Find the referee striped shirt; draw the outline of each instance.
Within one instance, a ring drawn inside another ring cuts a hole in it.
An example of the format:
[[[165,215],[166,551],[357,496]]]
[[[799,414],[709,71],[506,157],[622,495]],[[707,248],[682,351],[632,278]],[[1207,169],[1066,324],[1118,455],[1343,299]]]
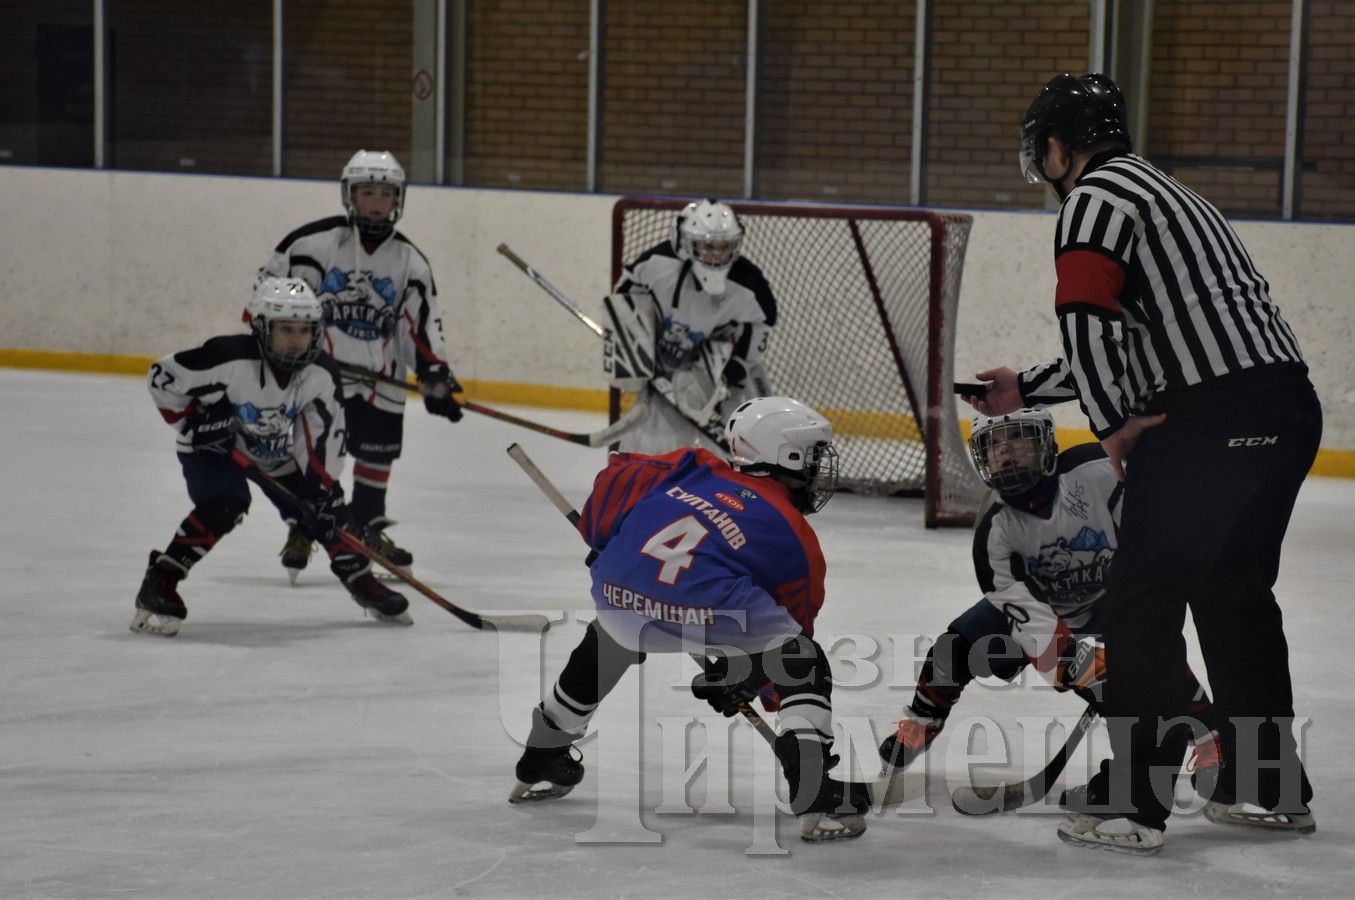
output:
[[[1098,439],[1118,431],[1129,415],[1144,413],[1155,396],[1257,366],[1304,362],[1296,338],[1269,295],[1269,287],[1230,225],[1212,204],[1136,155],[1112,151],[1094,156],[1061,206],[1055,241],[1057,284],[1055,303],[1063,339],[1064,359],[1034,367],[1021,375],[1021,394],[1027,403],[1048,403],[1078,398]]]

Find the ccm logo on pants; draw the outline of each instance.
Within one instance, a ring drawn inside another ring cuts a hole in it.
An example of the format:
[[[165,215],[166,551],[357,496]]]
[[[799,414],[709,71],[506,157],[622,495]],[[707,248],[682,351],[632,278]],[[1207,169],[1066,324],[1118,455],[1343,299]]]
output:
[[[1259,446],[1274,445],[1278,443],[1278,436],[1268,436],[1264,437],[1257,437],[1235,438],[1228,439],[1227,446],[1231,448],[1236,447],[1252,447]]]

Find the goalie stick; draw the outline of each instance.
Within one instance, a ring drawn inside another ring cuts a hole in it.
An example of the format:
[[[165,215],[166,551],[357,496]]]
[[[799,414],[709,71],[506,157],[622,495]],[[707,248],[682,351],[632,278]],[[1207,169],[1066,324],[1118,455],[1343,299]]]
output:
[[[572,300],[509,248],[506,244],[501,243],[497,250],[553,298],[572,313],[582,323],[600,337],[606,339],[606,329],[588,315]],[[691,424],[702,447],[715,453],[723,459],[728,457],[728,452],[699,425],[681,412],[672,398],[654,386],[652,380],[650,389],[640,393],[639,398],[655,397]],[[637,406],[643,400],[637,398]]]
[[[1064,769],[1070,757],[1098,716],[1095,704],[1089,704],[1078,721],[1074,726],[1065,743],[1044,768],[1025,781],[1013,783],[1004,782],[994,786],[967,786],[956,789],[951,796],[953,806],[960,814],[974,816],[1012,811],[1038,802],[1048,795],[1053,785]]]
[[[336,529],[340,541],[345,548],[377,564],[442,608],[472,627],[482,630],[487,627],[502,631],[527,631],[539,633],[549,628],[550,622],[547,617],[535,614],[514,614],[496,615],[482,614],[461,608],[442,597],[406,570],[399,566],[346,530]],[[276,479],[259,469],[237,449],[232,451],[231,458],[253,477],[293,505],[300,512],[307,510],[309,505]]]
[[[638,396],[634,406],[628,413],[604,429],[589,433],[578,433],[561,430],[468,400],[459,403],[464,409],[563,440],[590,447],[604,447],[612,443],[616,438],[634,428],[644,416],[648,402],[648,395]],[[342,374],[364,381],[383,384],[422,394],[419,385],[360,367],[340,362],[338,366]]]
[[[866,783],[872,807],[878,809],[898,806],[923,795],[925,790],[925,780],[923,776],[900,771],[876,781]],[[577,526],[581,515],[516,442],[507,448],[507,452],[570,523]],[[737,710],[769,745],[774,747],[777,737],[776,732],[745,698],[737,698],[735,704]],[[695,653],[690,656],[704,671],[710,663],[702,654]],[[595,557],[595,551],[589,555],[589,565]]]

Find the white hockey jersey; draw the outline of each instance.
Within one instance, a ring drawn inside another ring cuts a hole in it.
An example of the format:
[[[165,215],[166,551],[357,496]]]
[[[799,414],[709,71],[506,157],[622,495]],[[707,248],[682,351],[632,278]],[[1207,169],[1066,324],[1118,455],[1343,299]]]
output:
[[[976,574],[986,599],[1010,618],[1013,637],[1040,671],[1052,670],[1070,635],[1086,626],[1104,589],[1118,541],[1122,486],[1099,444],[1073,447],[1059,455],[1057,475],[1058,484],[1050,519],[998,502],[981,519],[975,531],[973,549]]]
[[[325,349],[335,360],[379,372],[403,380],[410,370],[420,377],[436,364],[451,372],[443,339],[441,316],[431,269],[424,255],[397,230],[369,255],[346,218],[338,215],[304,225],[284,238],[258,276],[302,277],[312,288],[324,307],[326,320]],[[402,413],[407,393],[393,386],[375,386],[345,378],[345,397],[361,396],[387,412]]]
[[[211,338],[202,345],[161,358],[149,368],[148,389],[163,418],[178,429],[178,452],[192,452],[190,417],[198,409],[208,407],[225,398],[235,410],[235,448],[270,475],[283,475],[298,470],[326,485],[342,475],[344,428],[338,373],[331,358],[322,353],[314,363],[291,375],[286,385],[280,385],[271,367],[264,363],[255,337],[242,334]]]

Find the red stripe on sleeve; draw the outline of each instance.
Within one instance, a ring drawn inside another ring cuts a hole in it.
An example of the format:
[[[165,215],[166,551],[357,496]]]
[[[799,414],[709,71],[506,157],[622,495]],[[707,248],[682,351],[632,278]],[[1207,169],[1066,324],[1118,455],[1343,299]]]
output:
[[[1056,262],[1057,282],[1055,301],[1056,309],[1068,303],[1081,303],[1094,305],[1116,315],[1120,315],[1121,309],[1118,299],[1125,281],[1125,272],[1119,263],[1099,252],[1088,250],[1070,250],[1059,256]]]

